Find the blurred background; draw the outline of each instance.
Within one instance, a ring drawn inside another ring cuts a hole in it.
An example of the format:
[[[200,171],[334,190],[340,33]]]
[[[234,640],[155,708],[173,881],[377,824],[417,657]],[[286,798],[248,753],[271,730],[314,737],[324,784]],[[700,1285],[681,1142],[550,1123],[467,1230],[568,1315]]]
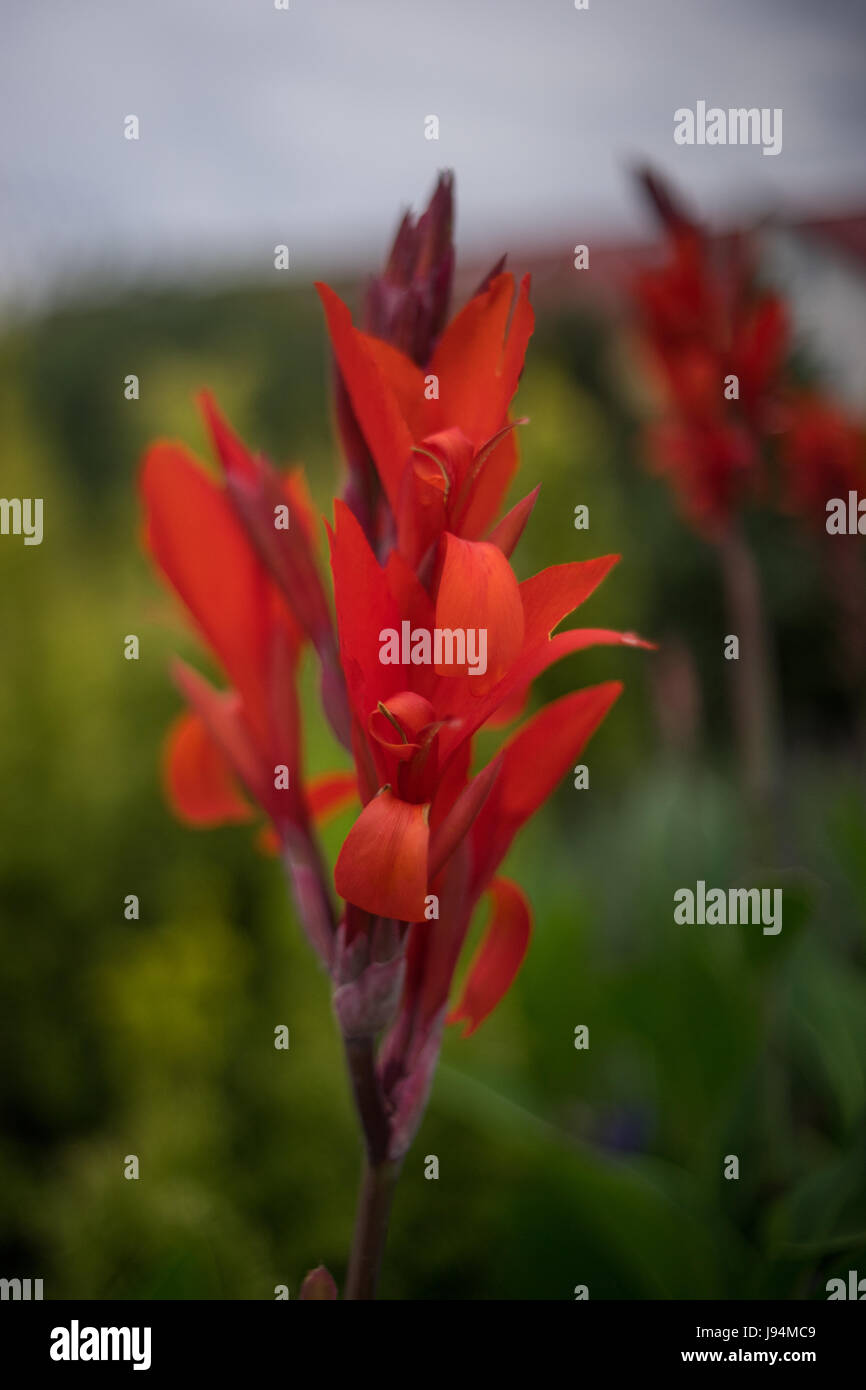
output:
[[[856,3],[596,3],[347,3],[83,2],[73,8],[3,6],[0,400],[3,496],[44,497],[43,545],[0,536],[0,772],[7,811],[0,846],[3,946],[0,962],[0,1276],[43,1278],[46,1298],[268,1298],[321,1261],[343,1280],[356,1194],[358,1143],[324,982],[296,926],[277,864],[258,853],[248,828],[195,833],[172,820],[159,785],[163,733],[180,704],[166,673],[172,652],[206,663],[138,546],[137,464],[150,439],[174,436],[208,456],[192,394],[206,384],[247,441],[279,463],[303,462],[322,513],[342,483],[331,419],[328,351],[312,280],[324,275],[356,308],[406,206],[423,207],[440,167],[456,170],[459,301],[505,250],[513,271],[533,271],[537,324],[518,398],[522,463],[513,498],[542,482],[541,496],[514,563],[519,573],[616,550],[624,560],[579,615],[580,624],[634,629],[660,643],[657,655],[612,648],[574,656],[543,677],[538,701],[599,680],[624,678],[627,691],[589,748],[590,791],[565,782],[518,842],[507,865],[533,901],[536,935],[515,989],[471,1040],[448,1035],[430,1106],[399,1188],[381,1294],[408,1299],[568,1299],[584,1283],[593,1298],[824,1298],[826,1279],[866,1265],[866,819],[862,689],[845,658],[824,536],[771,508],[751,508],[743,522],[760,572],[779,687],[783,831],[770,850],[755,843],[733,744],[724,598],[714,548],[685,525],[667,486],[643,466],[647,386],[636,365],[630,281],[657,253],[657,228],[631,177],[636,160],[656,164],[718,233],[752,227],[761,274],[787,296],[799,372],[861,421],[866,404],[866,218],[863,14]],[[696,883],[784,885],[784,929],[676,927],[672,893]],[[697,102],[784,108],[784,149],[675,147],[672,112]],[[305,669],[309,768],[339,766]],[[350,824],[346,816],[326,831],[332,856]],[[573,270],[574,244],[590,246],[590,270]],[[141,660],[122,659],[126,634],[140,636]],[[440,1181],[424,1181],[424,1155],[440,1157]],[[273,269],[277,243],[290,246],[290,270]],[[740,1156],[739,1181],[723,1179],[726,1154]],[[846,583],[864,584],[860,542]],[[140,376],[140,400],[123,398],[126,374]],[[124,1157],[140,1159],[140,1181],[123,1180]],[[272,1047],[278,1023],[290,1027],[289,1052]],[[124,920],[123,901],[139,894],[140,920]],[[127,115],[140,117],[140,141],[123,138]],[[439,115],[440,140],[424,140],[427,115]],[[579,503],[590,507],[589,531],[572,526]],[[589,1050],[573,1046],[577,1025],[590,1027]]]

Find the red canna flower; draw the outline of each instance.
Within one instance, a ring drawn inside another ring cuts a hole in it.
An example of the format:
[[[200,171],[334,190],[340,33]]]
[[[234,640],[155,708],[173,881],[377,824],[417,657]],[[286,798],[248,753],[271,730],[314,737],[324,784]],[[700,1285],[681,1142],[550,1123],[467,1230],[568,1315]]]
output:
[[[492,763],[471,778],[472,737],[505,708],[512,714],[536,676],[560,656],[599,642],[638,642],[628,634],[591,630],[550,634],[602,581],[617,557],[558,566],[519,585],[508,559],[532,509],[533,493],[496,526],[492,524],[516,466],[516,447],[508,415],[532,326],[528,278],[515,300],[512,276],[498,273],[444,330],[425,373],[400,352],[353,327],[348,310],[327,286],[319,286],[340,373],[397,522],[391,552],[380,561],[350,508],[338,502],[330,549],[341,656],[347,679],[362,812],[343,846],[335,871],[336,890],[352,905],[344,930],[354,935],[376,919],[393,919],[405,941],[406,974],[398,1016],[382,1048],[378,1077],[391,1118],[390,1155],[403,1153],[423,1109],[458,959],[477,902],[490,889],[495,911],[453,1016],[473,1031],[506,992],[527,949],[531,920],[529,905],[515,886],[493,877],[517,830],[548,795],[619,695],[618,683],[576,693],[531,719]],[[477,628],[487,632],[486,671],[472,674],[467,662],[437,665],[413,661],[406,646],[394,662],[381,661],[382,635]]]
[[[336,628],[317,566],[312,513],[299,474],[282,475],[243,446],[206,395],[201,402],[224,480],[221,487],[178,445],[156,444],[145,459],[142,476],[148,547],[231,684],[222,693],[179,662],[175,676],[190,708],[170,734],[166,783],[176,811],[197,825],[248,819],[255,803],[266,815],[291,877],[302,921],[329,973],[372,1172],[345,1296],[369,1297],[375,1260],[365,1245],[383,1219],[380,1185],[397,1169],[423,1113],[447,1016],[471,1034],[507,992],[527,951],[532,913],[523,891],[498,873],[515,835],[546,798],[609,711],[622,687],[615,681],[567,695],[528,718],[480,771],[473,768],[473,740],[481,728],[517,717],[534,679],[561,657],[598,644],[647,645],[634,636],[602,629],[557,629],[603,580],[618,557],[562,564],[518,583],[509,558],[531,513],[537,489],[496,521],[518,462],[512,406],[533,324],[528,277],[519,286],[498,265],[460,313],[445,325],[453,264],[451,179],[444,175],[422,219],[404,218],[384,274],[370,287],[364,332],[330,288],[319,285],[335,358],[338,423],[350,479],[328,528]],[[322,704],[337,738],[351,749],[356,770],[304,785],[295,671],[304,642],[314,647],[322,669]],[[338,923],[312,826],[349,796],[358,796],[361,809],[337,857],[333,883],[345,906]],[[454,976],[475,908],[486,894],[492,908],[484,938],[449,1015]],[[305,1297],[332,1297],[332,1284],[316,1272]]]

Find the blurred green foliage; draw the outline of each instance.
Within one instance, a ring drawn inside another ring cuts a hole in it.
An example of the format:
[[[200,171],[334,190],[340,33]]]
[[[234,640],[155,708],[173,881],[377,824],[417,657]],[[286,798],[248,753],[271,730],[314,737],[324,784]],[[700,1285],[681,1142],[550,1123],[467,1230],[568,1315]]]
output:
[[[624,404],[615,340],[600,322],[542,316],[521,389],[523,469],[514,496],[544,484],[516,562],[522,576],[549,564],[616,550],[624,559],[578,620],[635,629],[663,643],[660,655],[610,647],[571,658],[545,675],[538,699],[603,679],[624,678],[627,690],[589,749],[590,791],[564,783],[515,847],[509,867],[534,902],[536,936],[516,988],[475,1037],[448,1036],[428,1115],[409,1157],[397,1199],[382,1294],[401,1299],[570,1298],[581,1283],[596,1297],[823,1297],[826,1278],[866,1262],[866,810],[855,739],[862,712],[835,659],[834,615],[816,546],[789,521],[750,517],[783,682],[785,837],[773,863],[757,862],[729,736],[723,610],[715,555],[674,515],[666,489],[638,466],[637,424]],[[295,924],[277,863],[258,854],[248,829],[195,832],[173,822],[160,793],[162,735],[179,703],[165,672],[173,650],[208,665],[137,546],[136,462],[149,439],[170,435],[206,451],[192,394],[207,384],[248,441],[280,463],[304,460],[319,507],[327,511],[339,475],[329,422],[327,353],[315,295],[244,290],[208,295],[141,295],[71,307],[8,331],[0,346],[4,495],[45,497],[43,546],[0,540],[0,770],[8,815],[0,847],[3,916],[0,1183],[0,1274],[43,1277],[47,1298],[268,1298],[321,1261],[343,1279],[354,1207],[359,1145],[323,980]],[[676,887],[759,881],[785,886],[785,928],[773,939],[754,928],[682,928],[672,922]],[[340,764],[317,711],[312,670],[303,675],[312,771]],[[680,710],[683,684],[657,678],[667,649],[681,652],[695,688]],[[140,635],[141,660],[123,660],[123,637]],[[123,376],[140,375],[141,400],[124,400]],[[141,896],[141,920],[123,919],[126,894]],[[740,1156],[740,1181],[723,1179],[724,1155]],[[574,531],[575,504],[590,506],[590,531]],[[424,1181],[424,1155],[439,1155],[440,1181]],[[123,1179],[124,1156],[139,1155],[140,1181]],[[288,1053],[272,1047],[278,1023],[292,1030]],[[326,833],[332,856],[348,824],[346,816]],[[590,1049],[574,1049],[576,1025],[590,1027]]]

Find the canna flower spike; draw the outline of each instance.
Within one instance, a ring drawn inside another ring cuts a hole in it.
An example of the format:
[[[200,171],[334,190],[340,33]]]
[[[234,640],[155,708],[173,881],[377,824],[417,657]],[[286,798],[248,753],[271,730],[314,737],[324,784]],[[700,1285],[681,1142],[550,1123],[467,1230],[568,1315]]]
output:
[[[502,516],[503,503],[518,466],[517,424],[512,408],[533,326],[528,276],[518,286],[500,262],[455,317],[447,318],[453,267],[453,184],[444,174],[418,223],[405,215],[383,274],[370,284],[362,328],[328,285],[318,285],[334,356],[337,430],[345,453],[348,483],[327,530],[334,603],[320,577],[314,520],[299,473],[283,475],[239,441],[207,394],[200,400],[223,478],[216,483],[179,444],[155,444],[144,461],[141,484],[148,548],[222,670],[230,688],[219,691],[182,663],[174,675],[188,707],[169,736],[166,784],[176,812],[198,826],[251,819],[259,808],[288,871],[300,918],[331,980],[333,1002],[364,1137],[367,1165],[345,1297],[372,1298],[393,1185],[424,1110],[447,1020],[471,1035],[508,991],[526,955],[532,931],[532,910],[523,890],[499,873],[514,837],[550,794],[615,703],[622,685],[612,681],[562,697],[526,718],[490,760],[476,768],[475,735],[520,717],[535,679],[553,663],[593,645],[648,645],[630,633],[560,626],[602,583],[618,557],[566,562],[519,582],[510,560],[535,505],[536,487]],[[322,705],[337,740],[350,750],[355,768],[309,782],[304,778],[296,670],[307,646],[322,668]],[[354,799],[361,804],[330,875],[318,847],[316,821]],[[453,984],[475,909],[488,899],[487,926],[458,994]],[[335,1298],[331,1276],[319,1269],[305,1280],[303,1298]]]

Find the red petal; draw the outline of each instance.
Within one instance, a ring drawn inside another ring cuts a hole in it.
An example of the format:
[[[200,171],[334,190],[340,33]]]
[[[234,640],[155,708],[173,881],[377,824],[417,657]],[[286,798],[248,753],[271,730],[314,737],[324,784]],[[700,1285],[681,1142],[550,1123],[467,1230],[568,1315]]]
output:
[[[512,555],[534,508],[540,489],[539,484],[533,491],[515,505],[502,519],[486,538],[489,542],[498,546],[508,558]]]
[[[215,449],[227,478],[254,488],[258,486],[260,480],[261,460],[252,456],[240,439],[231,429],[219,412],[214,398],[209,391],[201,391],[198,396],[198,403],[202,411]]]
[[[479,891],[501,862],[517,832],[551,793],[583,749],[622,691],[621,682],[609,682],[569,694],[546,706],[522,726],[503,746],[501,771],[472,828],[473,860],[473,891]]]
[[[165,748],[164,774],[168,798],[173,809],[180,818],[195,825],[207,826],[248,821],[252,813],[250,806],[239,793],[232,768],[219,745],[214,741],[200,716],[187,712],[177,719],[169,731]]]
[[[517,300],[512,317],[503,357],[502,374],[504,407],[507,408],[517,389],[529,340],[534,328],[534,315],[529,299],[530,277],[527,273],[522,279]]]
[[[375,363],[387,383],[413,439],[420,440],[437,428],[441,413],[441,402],[436,399],[427,399],[425,395],[425,372],[400,350],[382,340],[359,331],[357,340]]]
[[[447,491],[448,485],[434,462],[424,455],[413,453],[405,467],[400,489],[400,499],[396,516],[398,553],[402,554],[414,570],[418,569],[427,554],[447,525]]]
[[[396,512],[403,469],[411,452],[413,440],[392,390],[378,363],[370,353],[362,334],[354,328],[348,308],[327,285],[318,282],[316,286],[325,311],[332,347],[355,413],[375,462],[391,507]]]
[[[289,504],[292,523],[297,519],[311,547],[314,548],[319,522],[319,513],[310,494],[303,467],[295,467],[287,470],[282,476],[285,494]]]
[[[447,327],[433,355],[429,370],[439,377],[440,401],[450,423],[458,425],[478,448],[502,426],[510,399],[516,386],[514,365],[525,330],[525,315],[522,310],[517,336],[504,352],[505,330],[514,290],[514,277],[506,273],[496,277],[485,291],[475,296]]]
[[[435,612],[432,600],[415,572],[398,550],[394,549],[389,555],[385,568],[388,590],[399,614],[398,627],[400,619],[409,621],[412,629],[432,630],[435,625]],[[433,666],[420,665],[401,668],[406,674],[406,679],[412,690],[431,699],[438,681]]]
[[[437,674],[444,677],[467,676],[472,695],[482,695],[498,683],[509,669],[521,650],[524,633],[524,616],[519,586],[509,563],[499,548],[488,542],[467,541],[446,533],[444,537],[444,558],[436,598],[436,627],[445,630],[476,630],[476,655],[480,656],[480,632],[485,632],[486,650],[486,671],[471,675],[472,668],[468,662],[436,665]]]
[[[442,872],[430,885],[439,898],[439,920],[417,922],[410,927],[407,938],[405,984],[400,1009],[394,1026],[383,1043],[380,1058],[381,1075],[412,1071],[420,1049],[424,1049],[430,1030],[438,1031],[438,1025],[443,1022],[455,969],[471,918],[472,903],[468,899],[469,875],[468,843],[464,841],[448,862]]]
[[[465,1020],[464,1037],[468,1037],[493,1010],[513,983],[528,948],[532,925],[531,911],[526,897],[517,885],[506,879],[496,879],[491,886],[493,904],[492,915],[481,943],[473,959],[458,1003],[447,1019],[450,1024]]]
[[[322,690],[324,709],[340,741],[348,746],[350,724],[344,679],[339,662],[335,636],[310,530],[309,502],[300,475],[283,478],[260,457],[253,457],[221,417],[212,398],[204,392],[200,398],[213,442],[226,474],[228,496],[256,554],[283,596],[274,602],[274,621],[285,627],[292,651],[299,649],[303,630],[315,644],[322,666]],[[289,529],[275,528],[276,508],[289,504]]]
[[[356,518],[345,504],[338,500],[335,504],[335,528],[330,534],[332,566],[341,658],[354,714],[362,730],[366,730],[368,717],[380,701],[407,687],[412,669],[397,665],[384,665],[379,661],[380,643],[379,633],[384,629],[400,630],[401,614],[391,593],[386,575],[378,563]]]
[[[432,880],[441,870],[456,848],[465,837],[485,803],[501,767],[501,758],[496,758],[484,768],[465,786],[444,816],[431,838],[429,858],[429,876]]]
[[[449,757],[447,768],[440,768],[437,780],[437,787],[431,806],[430,818],[431,836],[435,834],[466,787],[469,780],[469,771],[472,761],[472,740],[468,738],[460,743],[456,752]]]
[[[186,450],[174,444],[158,443],[149,450],[142,469],[141,486],[146,508],[147,538],[152,554],[190,612],[211,649],[215,652],[230,680],[243,697],[248,713],[263,737],[267,724],[267,677],[271,646],[270,581],[223,491],[212,482]]]
[[[619,560],[619,556],[609,555],[586,561],[578,561],[549,567],[521,583],[520,588],[524,608],[526,629],[526,647],[549,636],[555,627],[589,597]]]
[[[473,465],[476,453],[474,445],[461,428],[453,426],[423,437],[421,443],[416,446],[416,455],[420,455],[420,462],[428,465],[434,480],[438,477],[443,487],[449,493],[449,504],[455,501]]]
[[[375,915],[411,922],[423,920],[427,883],[428,829],[425,806],[400,801],[389,788],[385,788],[365,806],[343,845],[335,869],[335,883],[338,893],[349,902]]]
[[[172,673],[182,693],[201,719],[211,738],[219,747],[226,761],[253,799],[275,819],[287,819],[285,811],[290,793],[276,791],[273,786],[273,768],[269,765],[244,716],[244,707],[237,693],[217,691],[202,677],[182,661],[176,660],[172,667]],[[287,798],[287,803],[278,802],[281,796]]]
[[[510,694],[498,704],[496,708],[485,721],[488,728],[493,729],[503,728],[512,723],[523,713],[530,694],[531,684],[525,684],[511,689]]]
[[[432,600],[415,572],[397,549],[391,551],[385,566],[388,589],[402,619],[408,619],[413,627],[421,627],[429,629],[434,624],[434,608]]]
[[[515,431],[516,423],[526,423],[526,419],[516,422],[507,422],[477,451],[470,474],[452,511],[450,529],[468,539],[478,539],[484,534],[499,511],[511,481],[518,467],[518,454]]]
[[[526,649],[504,680],[480,700],[473,700],[459,692],[440,736],[440,757],[444,775],[462,742],[470,737],[506,703],[510,712],[512,708],[511,698],[517,690],[523,694],[534,679],[551,665],[568,655],[596,645],[624,645],[653,650],[653,644],[633,634],[604,629],[576,629],[562,633]]]
[[[260,457],[254,458],[220,415],[213,399],[208,393],[201,393],[200,400],[214,445],[226,474],[232,499],[253,545],[285,597],[293,617],[318,645],[332,634],[331,618],[307,526],[309,518],[303,514],[308,505],[301,478],[284,479]],[[276,506],[289,505],[290,525],[287,531],[274,526]],[[296,503],[301,506],[301,522],[290,513]]]
[[[377,743],[402,761],[412,758],[420,748],[425,732],[434,721],[436,713],[428,700],[416,692],[407,691],[397,693],[384,704],[373,711],[368,722],[368,732]]]

